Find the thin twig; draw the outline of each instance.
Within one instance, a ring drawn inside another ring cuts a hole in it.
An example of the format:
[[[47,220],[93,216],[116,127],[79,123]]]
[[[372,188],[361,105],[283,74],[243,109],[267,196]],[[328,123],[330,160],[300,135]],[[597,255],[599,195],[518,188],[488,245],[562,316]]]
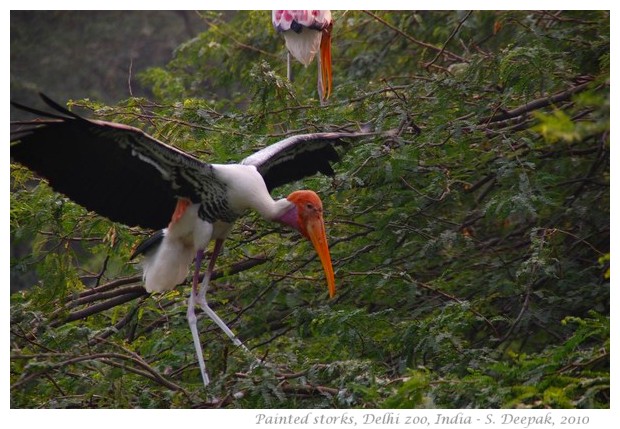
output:
[[[209,29],[218,33],[226,38],[228,38],[241,48],[249,50],[260,53],[260,54],[274,58],[278,58],[278,55],[247,44],[240,41],[234,37],[232,35],[221,30],[219,25],[211,20],[207,19],[204,15],[200,17],[209,25]]]
[[[464,58],[458,55],[446,50],[442,48],[439,48],[433,45],[416,39],[389,23],[375,14],[367,10],[362,11],[384,25],[395,31],[401,35],[414,43],[426,48],[439,52],[441,52],[445,55],[462,62],[467,62]]]
[[[469,17],[473,11],[470,10],[464,18],[459,22],[457,26],[452,32],[444,43],[440,51],[436,54],[435,58],[428,63],[423,66],[427,69],[434,64],[443,53],[447,45],[457,33],[463,24]]]
[[[129,66],[127,83],[128,85],[128,89],[130,97],[133,97],[133,93],[131,83],[132,74],[133,58],[130,58],[130,62]]]
[[[452,301],[454,301],[460,304],[463,304],[463,301],[459,298],[453,295],[447,293],[437,288],[431,286],[419,281],[417,281],[412,278],[407,274],[404,276],[411,282],[418,286],[433,292],[442,296]],[[482,314],[470,306],[468,309],[471,312],[482,319],[494,332],[496,337],[499,337],[499,333],[493,324]]]

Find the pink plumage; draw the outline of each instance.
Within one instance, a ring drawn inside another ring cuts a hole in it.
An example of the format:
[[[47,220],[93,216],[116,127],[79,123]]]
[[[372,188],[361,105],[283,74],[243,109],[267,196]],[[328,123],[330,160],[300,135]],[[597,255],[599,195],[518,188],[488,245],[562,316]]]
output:
[[[322,30],[328,26],[332,21],[330,10],[274,10],[272,13],[272,19],[274,27],[278,32],[289,31],[293,25],[293,31],[300,32],[302,27],[304,27],[316,30]],[[298,29],[295,28],[299,25]]]

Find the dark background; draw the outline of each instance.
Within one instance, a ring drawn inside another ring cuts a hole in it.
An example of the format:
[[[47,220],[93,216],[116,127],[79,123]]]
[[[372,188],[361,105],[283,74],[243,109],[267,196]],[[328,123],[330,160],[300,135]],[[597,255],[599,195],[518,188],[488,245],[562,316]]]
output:
[[[107,103],[115,103],[130,96],[149,96],[149,92],[134,77],[140,72],[152,66],[162,66],[171,60],[175,48],[206,29],[206,25],[194,11],[10,11],[10,83],[11,99],[29,105],[39,105],[37,93],[42,92],[56,100],[79,99],[89,97]],[[23,114],[11,108],[11,119],[24,118]]]

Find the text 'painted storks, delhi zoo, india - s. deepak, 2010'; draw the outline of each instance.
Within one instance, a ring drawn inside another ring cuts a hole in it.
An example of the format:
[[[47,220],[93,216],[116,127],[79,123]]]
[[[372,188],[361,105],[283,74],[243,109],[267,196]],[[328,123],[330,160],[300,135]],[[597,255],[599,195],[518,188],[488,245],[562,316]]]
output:
[[[187,278],[190,264],[195,261],[192,289],[189,297],[187,315],[204,384],[209,383],[198,333],[195,312],[196,303],[220,327],[237,346],[245,347],[227,326],[207,304],[206,293],[216,259],[235,220],[249,209],[257,211],[263,218],[292,227],[313,243],[324,269],[331,298],[335,293],[335,280],[324,226],[322,202],[312,190],[295,191],[285,198],[274,200],[269,194],[274,188],[317,173],[334,174],[330,164],[340,158],[334,147],[342,144],[343,140],[368,136],[363,132],[328,132],[292,136],[258,151],[236,164],[215,164],[207,163],[157,140],[136,128],[121,124],[87,119],[40,95],[55,112],[47,112],[15,103],[15,107],[39,116],[37,120],[13,123],[11,137],[11,158],[46,179],[53,188],[88,209],[119,223],[159,230],[137,248],[133,255],[143,254],[144,286],[149,293],[171,290]],[[200,264],[210,240],[215,240],[214,250],[200,289],[198,285]]]

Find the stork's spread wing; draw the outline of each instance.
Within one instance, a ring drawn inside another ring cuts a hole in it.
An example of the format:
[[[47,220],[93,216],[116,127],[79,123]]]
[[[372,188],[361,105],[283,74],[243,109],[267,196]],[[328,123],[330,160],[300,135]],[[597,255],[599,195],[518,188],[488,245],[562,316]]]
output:
[[[157,229],[164,227],[169,223],[178,197],[185,197],[195,202],[204,201],[204,194],[220,192],[226,187],[214,177],[212,166],[170,146],[163,144],[138,129],[125,125],[85,119],[60,106],[41,94],[44,101],[57,112],[47,113],[14,103],[15,107],[41,116],[45,118],[13,126],[11,137],[11,157],[48,180],[52,187],[86,208],[110,219],[131,226],[139,226]]]
[[[265,148],[244,159],[241,163],[247,165],[254,165],[263,177],[269,191],[277,187],[317,173],[328,175],[335,174],[330,164],[339,160],[339,156],[334,146],[344,144],[343,139],[352,138],[357,138],[369,135],[369,133],[361,133],[329,132],[327,133],[316,133],[293,136]]]

